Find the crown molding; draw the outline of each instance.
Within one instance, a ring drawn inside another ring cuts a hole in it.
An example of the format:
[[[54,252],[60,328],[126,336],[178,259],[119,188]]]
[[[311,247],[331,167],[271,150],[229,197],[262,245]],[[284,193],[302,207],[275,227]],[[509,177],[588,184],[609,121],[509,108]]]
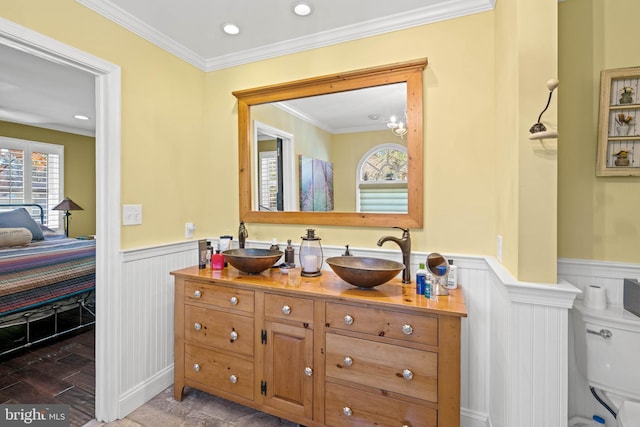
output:
[[[482,12],[493,10],[495,6],[495,0],[453,0],[445,1],[423,8],[390,16],[315,34],[212,58],[204,58],[128,13],[107,0],[75,0],[79,3],[183,60],[206,72],[222,69],[317,48],[373,36]]]
[[[202,70],[205,70],[205,60],[200,56],[188,48],[150,26],[107,0],[75,0],[79,3],[139,36],[166,51]]]

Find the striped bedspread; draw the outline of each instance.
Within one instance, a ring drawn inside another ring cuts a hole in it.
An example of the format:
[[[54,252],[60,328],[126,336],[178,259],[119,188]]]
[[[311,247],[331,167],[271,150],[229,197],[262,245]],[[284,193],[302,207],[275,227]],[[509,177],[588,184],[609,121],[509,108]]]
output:
[[[49,237],[43,241],[31,243],[28,247],[4,249],[0,250],[0,316],[31,308],[87,291],[95,288],[95,240],[83,240],[69,239],[62,236]]]

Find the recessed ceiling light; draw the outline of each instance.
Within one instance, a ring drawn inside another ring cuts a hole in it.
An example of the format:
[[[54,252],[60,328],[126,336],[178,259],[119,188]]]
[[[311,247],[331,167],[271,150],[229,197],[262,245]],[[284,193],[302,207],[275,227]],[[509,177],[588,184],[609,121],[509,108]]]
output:
[[[368,117],[371,120],[379,120],[381,118],[381,114],[369,114]]]
[[[292,8],[295,14],[299,16],[307,16],[311,14],[312,12],[312,8],[310,4],[306,2],[297,2],[293,4]]]
[[[233,24],[224,24],[223,27],[223,31],[227,34],[231,35],[235,35],[239,33],[240,31],[239,27]]]
[[[78,114],[73,116],[75,119],[82,120],[89,120],[89,117],[84,115],[83,115]]]

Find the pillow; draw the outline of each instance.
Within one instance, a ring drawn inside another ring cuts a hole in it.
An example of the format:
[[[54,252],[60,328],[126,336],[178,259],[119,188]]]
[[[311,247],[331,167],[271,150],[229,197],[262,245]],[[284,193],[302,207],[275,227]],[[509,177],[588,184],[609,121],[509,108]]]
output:
[[[0,248],[16,246],[25,246],[29,244],[32,240],[32,233],[26,228],[0,228]]]
[[[29,214],[25,208],[20,208],[6,212],[0,212],[0,228],[26,228],[32,233],[32,240],[44,240],[44,235],[39,225]]]

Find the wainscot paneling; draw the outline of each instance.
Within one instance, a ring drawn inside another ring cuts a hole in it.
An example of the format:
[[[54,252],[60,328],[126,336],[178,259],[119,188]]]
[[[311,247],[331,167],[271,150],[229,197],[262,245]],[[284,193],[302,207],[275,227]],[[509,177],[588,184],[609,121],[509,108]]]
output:
[[[545,284],[517,282],[494,258],[486,258],[490,273],[488,277],[490,298],[488,312],[490,327],[489,351],[486,355],[489,359],[488,383],[490,400],[489,405],[489,418],[491,427],[555,427],[567,425],[567,390],[568,350],[567,345],[568,311],[579,291],[569,283]]]
[[[197,264],[197,242],[192,241],[171,245],[126,251],[122,253],[122,280],[120,313],[122,326],[119,335],[121,352],[120,357],[121,375],[119,383],[120,387],[119,418],[124,417],[173,383],[173,325],[174,279],[169,273],[174,270]]]
[[[558,259],[558,276],[574,285],[583,291],[589,286],[594,285],[606,288],[607,304],[619,306],[623,305],[623,278],[640,278],[640,265],[636,264],[603,262],[599,261],[572,259]],[[573,332],[574,334],[573,323],[571,319],[572,309],[570,315],[568,339],[569,357],[569,376],[568,387],[569,391],[568,410],[570,418],[577,417],[590,420],[593,415],[598,415],[605,418],[607,425],[616,425],[615,421],[605,408],[597,402],[591,393],[586,379],[577,371]],[[577,299],[583,299],[582,293]]]

